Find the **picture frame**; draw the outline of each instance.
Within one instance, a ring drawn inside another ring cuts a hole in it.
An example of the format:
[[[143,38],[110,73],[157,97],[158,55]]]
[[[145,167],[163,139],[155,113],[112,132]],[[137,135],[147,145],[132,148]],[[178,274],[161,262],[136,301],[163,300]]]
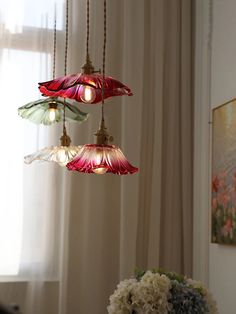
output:
[[[236,245],[236,98],[235,98],[217,107],[212,110],[212,155],[211,198],[211,239],[212,243],[231,245]]]

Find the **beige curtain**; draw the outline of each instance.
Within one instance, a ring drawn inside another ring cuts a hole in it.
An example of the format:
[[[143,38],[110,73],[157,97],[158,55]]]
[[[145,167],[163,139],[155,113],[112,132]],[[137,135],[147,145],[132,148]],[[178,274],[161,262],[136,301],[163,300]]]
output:
[[[192,92],[192,4],[192,0],[107,0],[108,13],[107,74],[119,79],[132,88],[134,97],[119,97],[107,101],[105,105],[105,113],[108,130],[114,137],[114,144],[121,147],[129,161],[140,168],[139,174],[121,177],[112,175],[98,176],[67,172],[50,165],[35,166],[35,173],[39,175],[48,169],[53,169],[53,194],[43,197],[44,202],[51,205],[56,218],[61,211],[63,218],[60,222],[60,235],[54,238],[60,244],[59,267],[59,276],[54,280],[46,281],[35,278],[35,282],[0,283],[1,300],[19,303],[24,314],[40,313],[57,314],[105,314],[110,295],[120,280],[132,275],[135,267],[146,269],[159,267],[191,275],[192,264],[192,161],[193,157]],[[85,0],[73,0],[71,8],[69,57],[70,73],[78,72],[85,59]],[[94,64],[97,68],[101,67],[102,54],[103,0],[91,1],[91,56]],[[73,144],[93,143],[93,134],[97,130],[100,118],[100,106],[81,106],[82,110],[91,112],[91,118],[81,126],[68,126]],[[56,138],[61,135],[61,129],[52,131],[51,137]],[[58,42],[61,57],[64,51],[64,40]],[[49,229],[57,223],[46,222]]]
[[[134,92],[134,96],[107,100],[105,109],[108,129],[115,139],[114,144],[119,145],[132,164],[140,166],[139,174],[128,177],[84,175],[76,173],[71,174],[69,238],[68,255],[68,272],[66,310],[66,314],[79,313],[105,313],[109,297],[119,280],[132,275],[134,267],[147,268],[159,267],[191,275],[192,263],[192,164],[193,155],[192,86],[192,0],[134,0],[124,1],[109,0],[108,5],[108,30],[107,73],[128,84]],[[95,65],[101,66],[103,1],[94,1],[92,15],[92,40],[91,55]],[[76,47],[83,45],[84,36],[80,24],[84,25],[84,1],[75,1],[73,11],[75,15],[79,13],[73,34],[72,67],[78,69],[83,62],[84,56],[78,56]],[[93,142],[93,134],[99,125],[100,109],[98,105],[89,109],[93,114],[92,118],[78,129],[72,130],[74,140],[78,143]]]
[[[55,1],[0,0],[0,90],[2,103],[8,104],[2,107],[0,133],[4,134],[2,144],[5,153],[1,154],[1,163],[0,196],[1,200],[0,213],[0,253],[0,301],[9,304],[14,303],[19,304],[23,314],[46,314],[59,313],[58,298],[59,287],[58,282],[62,282],[62,273],[58,269],[63,267],[64,257],[59,252],[64,252],[64,248],[60,250],[64,232],[67,225],[64,219],[66,198],[64,194],[66,182],[64,169],[55,165],[47,163],[35,163],[29,166],[24,165],[23,157],[47,146],[57,145],[63,128],[60,123],[51,127],[39,126],[19,117],[17,113],[17,108],[37,99],[41,98],[37,85],[38,82],[51,78],[52,72],[53,38],[53,26],[55,10]],[[57,74],[59,75],[63,72],[64,46],[65,40],[63,28],[64,0],[57,0]]]

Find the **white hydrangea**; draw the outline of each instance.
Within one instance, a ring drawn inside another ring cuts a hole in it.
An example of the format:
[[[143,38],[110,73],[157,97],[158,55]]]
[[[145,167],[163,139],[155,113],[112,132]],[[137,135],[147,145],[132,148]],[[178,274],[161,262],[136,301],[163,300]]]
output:
[[[157,273],[155,274],[148,270],[144,275],[140,281],[133,279],[125,280],[120,283],[114,293],[110,298],[110,304],[108,307],[108,314],[133,314],[133,310],[136,313],[149,314],[167,314],[171,308],[170,302],[168,304],[169,292],[171,285],[170,281],[165,275],[161,275]]]
[[[169,291],[171,287],[171,283],[168,277],[164,275],[161,275],[157,273],[152,273],[151,271],[147,271],[142,278],[138,285],[134,286],[134,294],[132,298],[133,303],[136,309],[142,309],[142,314],[166,314],[172,308],[168,301],[169,295]]]
[[[193,279],[188,278],[186,280],[189,286],[193,287],[195,289],[199,289],[202,293],[203,296],[205,300],[208,305],[209,311],[210,314],[219,314],[217,307],[217,305],[212,295],[201,282],[193,280]]]
[[[133,292],[138,282],[136,279],[127,279],[123,281],[122,281],[118,284],[117,288],[114,293],[110,297],[110,304],[107,309],[109,314],[128,314],[132,313],[133,308],[131,296],[133,295]]]

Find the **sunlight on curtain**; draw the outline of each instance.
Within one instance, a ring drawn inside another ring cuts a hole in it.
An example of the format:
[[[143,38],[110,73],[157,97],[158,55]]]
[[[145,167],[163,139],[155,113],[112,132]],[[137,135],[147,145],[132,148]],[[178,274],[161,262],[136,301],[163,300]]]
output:
[[[55,168],[46,166],[40,169],[35,166],[25,166],[23,162],[24,156],[52,143],[54,138],[49,129],[29,122],[20,118],[17,113],[17,108],[29,102],[41,98],[40,94],[37,88],[37,82],[47,79],[51,76],[53,27],[54,19],[55,1],[51,0],[32,1],[28,0],[0,0],[0,84],[1,106],[0,126],[1,142],[0,167],[1,174],[0,180],[0,272],[1,280],[6,280],[6,276],[15,276],[12,280],[23,277],[27,278],[32,271],[32,264],[42,274],[42,263],[44,270],[49,267],[49,261],[54,252],[54,261],[58,250],[53,247],[53,243],[44,238],[49,235],[49,225],[53,234],[50,239],[55,240],[55,221],[50,225],[50,220],[54,219],[55,209],[52,205],[53,201],[46,201],[46,196],[50,198],[49,187],[53,180],[53,175],[46,184],[44,181],[48,175],[52,175]],[[57,12],[57,28],[62,31],[63,25],[64,0],[56,0]],[[52,134],[57,134],[57,129],[53,128]],[[55,190],[52,190],[51,196],[55,196]],[[47,240],[50,244],[46,250]]]
[[[54,10],[55,5],[57,8],[57,29],[63,29],[63,12],[64,0],[42,0],[38,1],[26,0],[0,0],[1,8],[1,23],[4,23],[5,29],[12,33],[22,32],[24,27],[47,28],[53,28],[53,19],[49,19],[47,25],[42,25],[42,16],[50,16]]]
[[[26,145],[32,146],[37,136],[37,127],[33,125],[29,126],[29,132],[25,132],[27,128],[17,114],[17,107],[25,101],[24,90],[24,86],[28,86],[27,97],[33,98],[38,97],[37,92],[32,85],[37,83],[34,73],[40,73],[40,64],[45,62],[41,62],[40,54],[25,51],[6,49],[1,50],[0,77],[0,92],[2,105],[0,131],[2,135],[1,144],[5,152],[0,155],[0,163],[1,179],[0,177],[1,191],[0,224],[0,275],[16,275],[19,271],[19,264],[22,245],[23,202],[23,170],[24,140]],[[14,78],[13,84],[11,84],[13,76]]]

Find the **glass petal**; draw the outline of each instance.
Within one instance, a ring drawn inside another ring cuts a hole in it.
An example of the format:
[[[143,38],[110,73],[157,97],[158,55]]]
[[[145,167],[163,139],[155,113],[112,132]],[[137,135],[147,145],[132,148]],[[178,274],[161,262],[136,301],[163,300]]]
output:
[[[73,99],[79,102],[82,102],[81,97],[81,86],[88,85],[94,88],[96,92],[96,97],[92,103],[94,104],[102,101],[102,96],[103,76],[100,74],[94,74],[90,75],[82,74],[75,74],[67,76],[61,77],[47,82],[39,83],[39,88],[43,95],[48,96],[54,97],[58,96]],[[111,77],[106,76],[104,83],[104,97],[105,99],[110,97],[126,95],[131,96],[133,95],[129,87]]]
[[[49,162],[55,162],[62,166],[64,166],[69,162],[80,152],[81,148],[81,146],[68,146],[70,147],[64,146],[50,146],[52,147],[47,147],[40,150],[30,155],[24,157],[24,161],[26,164],[30,164],[36,160],[40,161]]]
[[[31,102],[19,108],[18,109],[18,114],[23,118],[28,119],[33,122],[37,124],[51,125],[55,123],[59,122],[63,120],[63,116],[64,100],[63,101],[56,98],[53,98],[48,98],[42,99],[35,101]],[[82,111],[75,106],[65,101],[65,114],[67,122],[81,122],[87,119],[89,114]],[[57,108],[55,112],[55,120],[51,121],[49,118],[49,104],[53,102],[53,103],[57,104]]]
[[[67,169],[87,173],[94,173],[96,169],[105,169],[105,172],[121,175],[132,174],[138,171],[138,168],[132,166],[128,161],[122,152],[119,148],[113,145],[102,145],[88,144],[81,147],[81,149],[79,153],[72,161],[67,164]]]

